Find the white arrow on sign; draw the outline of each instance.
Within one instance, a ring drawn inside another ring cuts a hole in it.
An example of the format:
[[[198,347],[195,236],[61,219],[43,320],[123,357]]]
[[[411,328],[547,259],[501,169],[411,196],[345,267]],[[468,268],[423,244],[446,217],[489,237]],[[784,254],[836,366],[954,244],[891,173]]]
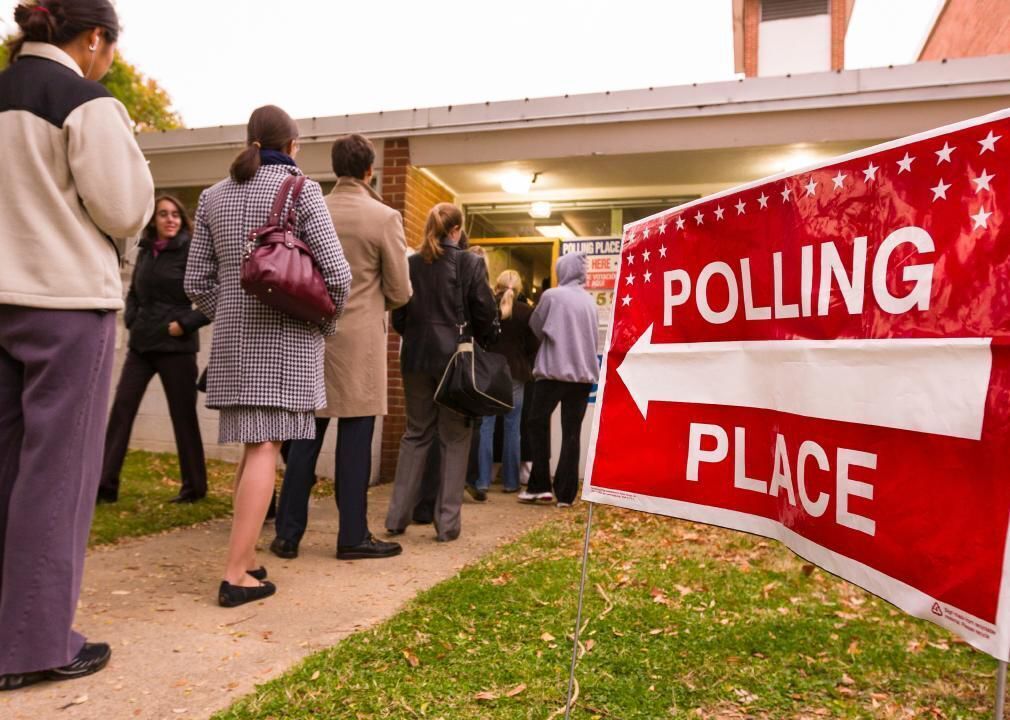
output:
[[[992,365],[991,338],[794,340],[653,344],[651,325],[633,346],[617,371],[645,418],[650,402],[672,402],[745,407],[774,410],[809,417],[922,432],[974,440],[980,440]]]

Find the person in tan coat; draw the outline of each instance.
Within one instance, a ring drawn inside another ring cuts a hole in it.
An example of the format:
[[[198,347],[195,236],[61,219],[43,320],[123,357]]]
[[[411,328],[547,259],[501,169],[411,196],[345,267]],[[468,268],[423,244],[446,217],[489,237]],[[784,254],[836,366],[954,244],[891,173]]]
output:
[[[326,409],[317,412],[315,440],[293,440],[288,450],[287,465],[276,518],[276,536],[270,550],[283,559],[297,557],[298,547],[306,528],[310,491],[315,482],[315,468],[330,418],[338,418],[335,482],[335,494],[340,516],[337,552],[339,560],[390,557],[401,553],[401,545],[375,539],[367,526],[367,493],[371,472],[371,450],[376,416],[387,414],[387,311],[405,305],[411,297],[406,245],[401,214],[385,205],[370,185],[376,153],[370,141],[358,134],[338,138],[332,149],[333,169],[339,180],[325,200],[352,273],[351,293],[335,335],[327,338],[325,358]]]

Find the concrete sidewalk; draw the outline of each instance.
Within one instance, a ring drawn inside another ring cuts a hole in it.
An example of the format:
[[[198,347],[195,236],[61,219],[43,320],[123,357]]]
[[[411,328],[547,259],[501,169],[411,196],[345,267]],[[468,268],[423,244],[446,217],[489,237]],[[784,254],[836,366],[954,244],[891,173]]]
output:
[[[265,550],[273,536],[272,524],[264,527],[260,558],[278,587],[277,596],[231,610],[219,608],[215,602],[229,530],[228,520],[125,543],[89,553],[77,626],[88,638],[113,644],[113,658],[107,670],[82,680],[38,685],[22,691],[0,694],[0,716],[6,720],[92,720],[206,718],[314,652],[331,646],[350,634],[392,616],[418,592],[454,575],[458,570],[553,515],[555,509],[521,505],[512,496],[493,491],[487,504],[464,503],[462,537],[453,543],[436,543],[432,526],[412,526],[400,540],[405,553],[394,559],[346,562],[335,560],[337,517],[332,498],[313,500],[309,529],[297,560],[282,561]],[[370,491],[370,526],[376,535],[384,538],[383,521],[391,486],[381,486]]]

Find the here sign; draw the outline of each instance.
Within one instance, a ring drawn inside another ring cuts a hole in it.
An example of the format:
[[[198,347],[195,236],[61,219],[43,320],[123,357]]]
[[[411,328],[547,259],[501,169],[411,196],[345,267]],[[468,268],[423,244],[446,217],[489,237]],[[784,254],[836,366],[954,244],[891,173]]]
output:
[[[773,177],[681,206],[626,227],[590,451],[584,499],[727,527],[779,539],[808,560],[890,601],[911,614],[933,620],[998,659],[1010,657],[1010,585],[1006,573],[1010,488],[1010,172],[1010,110],[853,153],[805,170]]]

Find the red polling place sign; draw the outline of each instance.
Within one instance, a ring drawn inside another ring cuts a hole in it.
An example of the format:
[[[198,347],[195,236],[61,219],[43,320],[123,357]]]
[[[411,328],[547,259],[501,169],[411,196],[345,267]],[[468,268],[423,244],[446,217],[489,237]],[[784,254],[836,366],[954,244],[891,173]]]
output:
[[[613,322],[607,344],[584,499],[686,519],[777,538],[800,555],[906,610],[950,629],[983,651],[1006,661],[1010,652],[1010,585],[1007,568],[1010,473],[1010,110],[853,153],[801,172],[780,175],[678,207],[625,228]]]

